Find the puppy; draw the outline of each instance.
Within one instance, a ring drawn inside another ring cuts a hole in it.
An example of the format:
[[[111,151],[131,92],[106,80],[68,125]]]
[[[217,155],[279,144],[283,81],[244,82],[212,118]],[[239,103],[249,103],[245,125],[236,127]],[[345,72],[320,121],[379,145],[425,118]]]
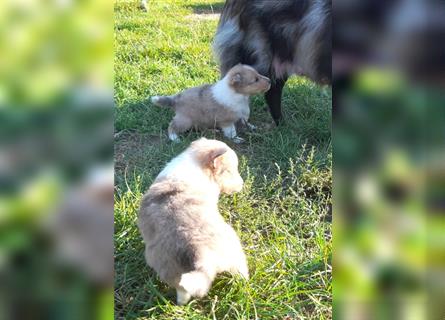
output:
[[[177,304],[184,305],[193,297],[202,297],[206,295],[217,273],[227,271],[239,274],[248,279],[248,270],[246,258],[237,235],[230,225],[225,222],[218,211],[217,205],[220,192],[229,194],[240,191],[244,183],[238,172],[238,160],[235,152],[223,142],[202,138],[193,142],[185,151],[170,162],[157,177],[142,199],[138,220],[138,225],[145,243],[145,257],[148,265],[156,271],[162,281],[175,288],[177,292]]]
[[[193,127],[198,128],[221,128],[226,137],[232,139],[236,142],[242,142],[241,138],[237,137],[235,126],[235,122],[241,120],[251,128],[254,127],[247,122],[250,114],[249,103],[249,97],[252,95],[265,92],[270,88],[270,80],[260,74],[250,66],[238,64],[230,69],[223,79],[212,85],[205,85],[189,89],[173,96],[155,96],[150,99],[155,105],[171,107],[175,110],[175,115],[168,128],[168,135],[171,141],[179,141],[178,134],[186,131]]]
[[[271,89],[264,95],[274,121],[278,124],[282,118],[281,107],[281,100],[282,90],[288,77],[293,74],[304,75],[319,83],[331,83],[331,0],[227,0],[223,8],[213,45],[214,53],[220,64],[221,76],[225,75],[231,67],[239,63],[249,64],[259,72],[272,80]]]

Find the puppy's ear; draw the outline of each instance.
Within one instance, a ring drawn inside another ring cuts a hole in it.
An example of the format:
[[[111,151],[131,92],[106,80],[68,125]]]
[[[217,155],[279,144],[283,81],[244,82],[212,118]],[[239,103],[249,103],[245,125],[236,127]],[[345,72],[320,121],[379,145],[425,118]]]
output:
[[[210,155],[211,160],[212,159],[210,163],[210,167],[214,170],[219,168],[220,164],[221,164],[220,157],[227,152],[227,149],[225,148],[219,148],[214,150],[213,150]]]
[[[242,80],[242,77],[240,73],[237,73],[233,75],[230,79],[230,83],[232,86],[236,86],[240,84]]]
[[[204,159],[204,162],[206,166],[213,170],[219,168],[220,164],[221,164],[220,159],[221,156],[227,152],[227,148],[221,147],[219,148],[213,149],[208,151]]]

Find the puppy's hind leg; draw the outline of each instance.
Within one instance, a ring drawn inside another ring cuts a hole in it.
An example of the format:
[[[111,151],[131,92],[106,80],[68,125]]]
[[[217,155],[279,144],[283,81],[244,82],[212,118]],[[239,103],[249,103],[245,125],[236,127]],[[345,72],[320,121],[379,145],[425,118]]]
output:
[[[177,292],[177,304],[182,306],[183,305],[187,304],[190,300],[192,296],[191,295],[191,294],[181,287],[177,287],[179,288],[176,288]]]
[[[195,270],[181,275],[181,279],[177,288],[177,302],[179,305],[183,305],[187,303],[192,297],[196,297],[201,298],[205,296],[209,290],[212,280],[210,276],[203,271],[199,270]]]
[[[179,142],[180,138],[179,140],[178,134],[184,132],[188,130],[192,127],[192,122],[189,118],[178,115],[176,115],[173,119],[169,125],[168,130],[168,136],[171,141],[175,142]]]

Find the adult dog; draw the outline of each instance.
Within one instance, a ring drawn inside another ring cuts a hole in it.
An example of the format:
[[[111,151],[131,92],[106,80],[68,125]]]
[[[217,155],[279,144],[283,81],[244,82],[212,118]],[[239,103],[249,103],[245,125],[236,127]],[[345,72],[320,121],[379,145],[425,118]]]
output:
[[[224,76],[229,69],[239,63],[251,65],[260,73],[270,78],[272,82],[271,88],[265,95],[270,112],[276,124],[282,119],[281,104],[282,90],[289,76],[293,74],[304,75],[319,83],[331,83],[331,0],[227,0],[223,8],[213,45],[214,53],[220,64],[221,75]]]

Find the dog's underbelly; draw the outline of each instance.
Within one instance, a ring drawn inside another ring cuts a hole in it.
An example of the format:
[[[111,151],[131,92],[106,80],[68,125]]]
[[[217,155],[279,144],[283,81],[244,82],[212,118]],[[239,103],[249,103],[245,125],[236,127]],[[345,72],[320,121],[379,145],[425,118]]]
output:
[[[286,62],[281,61],[279,58],[274,58],[272,62],[272,66],[274,71],[275,78],[282,79],[289,76],[294,74],[297,75],[305,75],[304,72],[303,68],[300,67],[297,63],[293,62],[286,61]]]

